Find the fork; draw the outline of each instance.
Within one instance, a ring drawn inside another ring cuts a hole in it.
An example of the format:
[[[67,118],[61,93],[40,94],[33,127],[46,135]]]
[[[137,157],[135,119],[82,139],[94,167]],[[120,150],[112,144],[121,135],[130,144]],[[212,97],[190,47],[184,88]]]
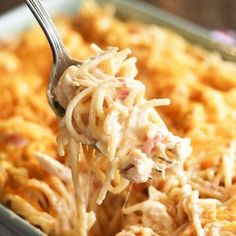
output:
[[[53,64],[51,74],[49,80],[47,92],[47,96],[48,102],[57,117],[63,117],[65,114],[65,110],[57,100],[56,98],[55,89],[60,78],[63,73],[69,66],[73,65],[77,65],[81,63],[69,56],[66,52],[65,48],[58,32],[54,24],[49,15],[43,6],[40,0],[24,0],[27,5],[31,11],[41,27],[50,45],[53,56]]]

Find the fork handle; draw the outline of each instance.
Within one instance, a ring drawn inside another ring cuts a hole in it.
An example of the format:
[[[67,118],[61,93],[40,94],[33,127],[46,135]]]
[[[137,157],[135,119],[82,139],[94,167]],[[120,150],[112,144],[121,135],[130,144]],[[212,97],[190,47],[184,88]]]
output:
[[[69,57],[65,55],[67,55],[60,36],[56,28],[49,15],[43,6],[40,0],[24,0],[27,5],[35,17],[39,24],[43,30],[50,44],[51,49],[53,54],[53,62],[56,63],[63,60],[69,61]]]

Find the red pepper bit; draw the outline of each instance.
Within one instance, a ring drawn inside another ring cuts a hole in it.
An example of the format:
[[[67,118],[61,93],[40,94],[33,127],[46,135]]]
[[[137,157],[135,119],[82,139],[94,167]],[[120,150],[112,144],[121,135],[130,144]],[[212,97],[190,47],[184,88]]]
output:
[[[119,92],[119,99],[123,101],[127,98],[129,94],[129,90],[126,88],[121,88]]]
[[[158,132],[158,133],[154,138],[150,139],[146,139],[143,144],[142,149],[141,147],[142,152],[149,154],[152,152],[153,148],[155,148],[156,145],[162,141],[164,137],[162,133]]]
[[[17,146],[15,147],[20,147],[24,146],[27,142],[23,137],[17,134],[8,134],[10,135],[6,135],[3,139],[3,141],[5,144],[12,145]]]

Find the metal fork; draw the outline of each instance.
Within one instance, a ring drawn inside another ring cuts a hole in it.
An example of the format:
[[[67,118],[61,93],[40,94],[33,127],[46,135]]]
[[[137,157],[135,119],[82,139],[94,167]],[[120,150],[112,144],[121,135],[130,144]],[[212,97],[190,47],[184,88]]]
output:
[[[63,117],[65,113],[65,110],[59,103],[56,99],[55,90],[57,84],[60,78],[63,73],[68,67],[72,65],[76,65],[80,64],[80,62],[70,57],[66,52],[65,48],[58,32],[54,24],[49,15],[43,6],[40,0],[24,0],[38,22],[47,38],[50,45],[53,56],[53,65],[48,85],[47,96],[48,102],[54,112],[56,116]]]

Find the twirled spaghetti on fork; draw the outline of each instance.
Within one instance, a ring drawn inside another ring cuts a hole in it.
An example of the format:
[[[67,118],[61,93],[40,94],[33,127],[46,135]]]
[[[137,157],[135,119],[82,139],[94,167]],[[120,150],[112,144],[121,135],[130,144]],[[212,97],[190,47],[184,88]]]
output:
[[[58,148],[60,156],[65,154],[64,147],[68,146],[71,159],[70,163],[74,177],[75,189],[82,189],[76,176],[80,174],[76,165],[80,150],[78,145],[89,145],[97,148],[95,152],[89,152],[95,157],[90,157],[86,154],[84,159],[90,159],[89,164],[97,158],[103,159],[103,167],[93,165],[90,169],[102,177],[102,187],[98,195],[97,201],[98,205],[102,203],[108,191],[115,193],[119,193],[128,185],[129,181],[135,183],[142,183],[147,181],[152,176],[152,170],[164,172],[166,168],[177,167],[182,164],[191,153],[190,140],[186,138],[182,138],[175,136],[169,131],[154,107],[157,106],[169,105],[169,99],[159,99],[145,100],[145,86],[139,81],[134,79],[137,74],[137,70],[135,64],[136,58],[127,56],[131,53],[129,49],[118,50],[117,48],[109,47],[104,51],[95,45],[92,46],[95,56],[82,62],[82,64],[77,66],[72,66],[67,69],[59,80],[56,90],[56,95],[59,102],[66,110],[65,116],[59,121],[60,131],[58,137]],[[111,185],[115,178],[117,187]]]

